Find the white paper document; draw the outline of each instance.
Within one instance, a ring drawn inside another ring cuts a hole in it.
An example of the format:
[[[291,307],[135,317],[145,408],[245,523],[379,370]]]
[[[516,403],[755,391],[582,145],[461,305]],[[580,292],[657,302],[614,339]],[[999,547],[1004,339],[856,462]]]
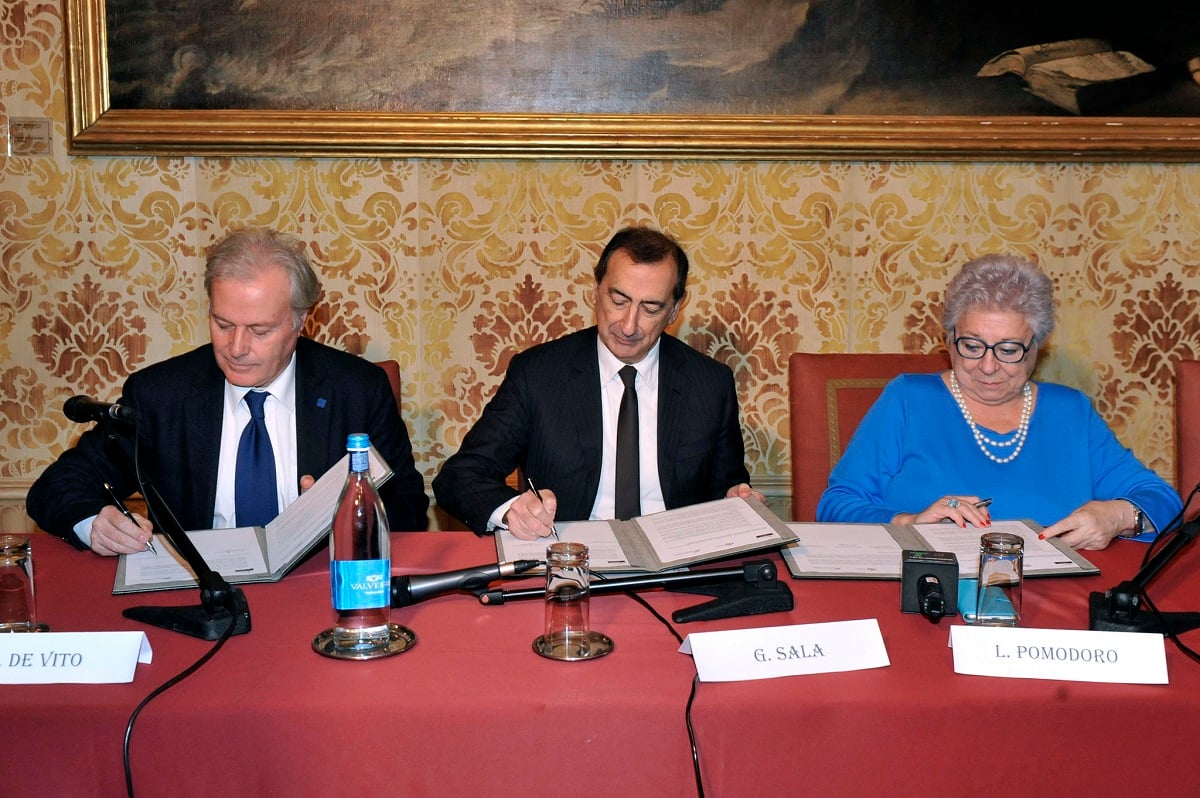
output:
[[[589,565],[592,571],[622,571],[635,570],[626,557],[614,530],[608,521],[577,521],[556,524],[559,540],[581,543],[589,548]],[[496,532],[499,560],[545,560],[547,546],[555,541],[554,536],[531,541],[519,539],[506,530]]]
[[[960,578],[974,578],[977,574],[981,534],[992,532],[1005,532],[1020,535],[1024,541],[1024,573],[1027,577],[1094,574],[1100,570],[1081,554],[1055,538],[1042,540],[1037,537],[1042,528],[1030,521],[995,521],[988,527],[960,527],[951,523],[940,523],[900,526],[885,524],[845,524],[804,522],[787,524],[797,539],[781,551],[788,569],[795,578],[852,578],[901,579],[902,553],[904,549],[949,552],[957,556]]]
[[[678,651],[693,656],[700,680],[704,682],[737,681],[773,678],[784,676],[836,672],[885,667],[891,665],[876,619],[857,620],[697,633],[689,634]]]
[[[1010,533],[1023,537],[1023,570],[1026,575],[1032,576],[1042,573],[1061,572],[1065,569],[1077,570],[1079,555],[1070,550],[1064,551],[1065,544],[1054,544],[1055,538],[1043,540],[1039,539],[1040,528],[1034,528],[1021,521],[994,521],[990,526],[982,529],[970,527],[963,529],[954,524],[935,523],[914,525],[919,534],[927,541],[931,550],[953,552],[958,558],[961,578],[977,577],[981,534],[987,533]]]
[[[866,524],[829,524],[804,524],[801,540],[786,547],[784,553],[801,573],[833,576],[864,575],[879,578],[896,578],[899,574],[901,547],[884,525]]]
[[[273,582],[283,578],[307,553],[324,540],[329,532],[349,467],[347,454],[265,527],[249,527],[190,531],[186,534],[208,566],[232,584],[255,582]],[[192,587],[196,586],[195,574],[163,535],[154,535],[157,552],[145,551],[120,556],[113,590],[114,594]],[[371,448],[369,455],[371,473],[376,485],[381,484],[393,475],[390,466]]]
[[[794,533],[764,505],[755,499],[726,498],[622,521],[615,520],[568,522],[556,524],[559,540],[588,544],[590,567],[595,572],[644,571],[656,572],[778,547],[794,538]],[[494,537],[500,561],[523,559],[545,560],[546,546],[556,541],[553,537],[532,541],[520,540],[506,530],[499,530]]]
[[[209,567],[226,577],[235,576],[249,577],[270,575],[255,527],[244,527],[235,529],[207,530],[202,534],[188,533],[190,538]],[[131,586],[148,586],[195,579],[191,569],[162,536],[155,535],[158,556],[149,550],[127,555],[125,561],[125,584]]]

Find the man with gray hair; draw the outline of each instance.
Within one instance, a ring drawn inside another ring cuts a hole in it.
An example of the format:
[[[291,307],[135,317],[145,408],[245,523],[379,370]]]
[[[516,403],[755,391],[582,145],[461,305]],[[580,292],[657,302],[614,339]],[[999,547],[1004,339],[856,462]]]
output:
[[[145,550],[153,528],[147,518],[125,516],[113,501],[137,491],[134,444],[143,475],[152,481],[185,529],[224,528],[265,524],[344,455],[347,434],[364,431],[395,474],[380,490],[393,530],[424,530],[428,501],[386,374],[373,363],[302,337],[301,330],[322,289],[319,280],[297,242],[272,230],[245,229],[233,232],[210,249],[203,280],[209,300],[210,344],[130,374],[119,402],[137,413],[137,435],[112,436],[104,423],[88,431],[36,480],[27,497],[28,513],[42,529],[104,556]]]

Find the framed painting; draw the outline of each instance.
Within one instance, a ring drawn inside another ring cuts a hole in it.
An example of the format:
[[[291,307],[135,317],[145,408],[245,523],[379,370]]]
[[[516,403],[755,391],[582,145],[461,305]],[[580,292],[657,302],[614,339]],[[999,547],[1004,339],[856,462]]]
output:
[[[1094,3],[1013,1],[993,7],[955,0],[507,0],[483,4],[422,0],[214,0],[204,3],[143,0],[65,0],[71,152],[121,154],[395,157],[1192,161],[1200,154],[1200,7],[1159,0],[1101,10]]]

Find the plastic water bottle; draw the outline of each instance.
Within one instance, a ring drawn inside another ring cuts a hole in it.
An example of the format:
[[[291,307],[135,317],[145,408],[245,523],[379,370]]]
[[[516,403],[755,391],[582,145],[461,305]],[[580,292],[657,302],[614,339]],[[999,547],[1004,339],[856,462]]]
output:
[[[390,537],[386,513],[370,474],[368,453],[370,446],[368,434],[356,433],[348,436],[349,471],[332,524],[330,547],[331,596],[336,618],[333,630],[333,648],[342,654],[365,658],[387,650],[389,642],[390,598]]]

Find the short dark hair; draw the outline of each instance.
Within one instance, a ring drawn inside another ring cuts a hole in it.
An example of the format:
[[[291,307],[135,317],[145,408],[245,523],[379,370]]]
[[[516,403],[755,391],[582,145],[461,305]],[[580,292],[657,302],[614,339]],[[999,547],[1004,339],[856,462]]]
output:
[[[689,266],[687,256],[677,241],[668,235],[650,227],[640,226],[630,226],[622,229],[616,233],[608,243],[601,254],[594,271],[597,286],[602,281],[607,271],[608,261],[615,252],[622,250],[628,253],[636,263],[655,263],[671,257],[677,268],[677,278],[672,297],[677,303],[682,300],[686,292],[686,284]]]
[[[204,288],[210,300],[213,279],[247,280],[254,278],[266,265],[275,265],[284,269],[288,276],[291,289],[290,304],[293,312],[295,329],[301,328],[308,313],[321,297],[321,284],[298,240],[293,237],[271,229],[243,228],[230,233],[208,250],[204,278]]]

